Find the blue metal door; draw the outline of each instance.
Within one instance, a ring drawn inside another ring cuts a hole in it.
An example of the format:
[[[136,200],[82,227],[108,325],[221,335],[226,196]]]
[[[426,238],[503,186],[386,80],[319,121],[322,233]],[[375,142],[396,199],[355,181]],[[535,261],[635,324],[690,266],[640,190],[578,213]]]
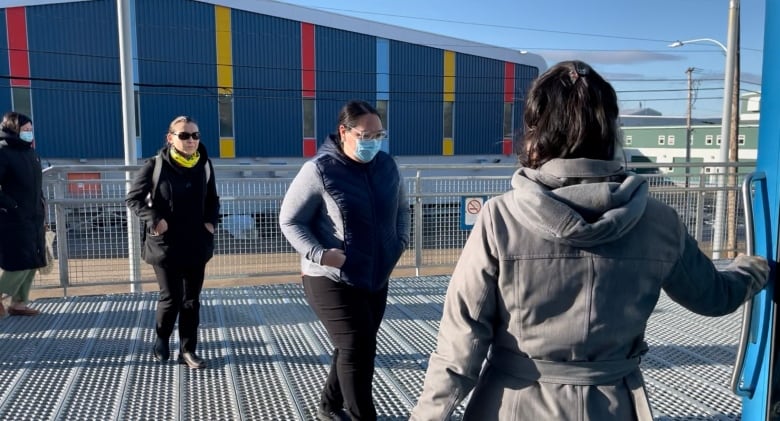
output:
[[[776,276],[774,264],[778,259],[778,189],[780,184],[780,83],[777,70],[780,65],[780,1],[766,0],[764,55],[760,122],[759,127],[759,148],[756,172],[743,188],[747,203],[752,202],[752,210],[746,210],[746,215],[753,216],[752,238],[748,239],[750,251],[769,258],[773,271],[771,275],[773,281]],[[777,348],[774,344],[778,337],[775,333],[776,325],[776,298],[774,294],[774,281],[767,288],[755,297],[750,305],[746,306],[745,321],[732,384],[733,391],[743,397],[743,420],[759,420],[780,419],[775,412],[780,401],[780,388],[776,384],[779,376],[774,373]]]

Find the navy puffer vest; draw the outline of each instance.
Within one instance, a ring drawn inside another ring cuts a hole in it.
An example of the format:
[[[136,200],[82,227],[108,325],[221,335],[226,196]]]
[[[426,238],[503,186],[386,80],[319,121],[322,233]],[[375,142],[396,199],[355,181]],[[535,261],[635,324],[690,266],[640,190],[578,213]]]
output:
[[[341,269],[341,279],[348,284],[373,291],[377,291],[386,286],[390,275],[403,250],[397,231],[397,221],[399,205],[399,190],[400,176],[394,160],[386,152],[381,152],[371,161],[367,163],[356,162],[347,157],[336,144],[333,138],[329,137],[320,148],[320,155],[314,160],[323,178],[324,189],[335,201],[341,213],[344,236],[345,264]]]

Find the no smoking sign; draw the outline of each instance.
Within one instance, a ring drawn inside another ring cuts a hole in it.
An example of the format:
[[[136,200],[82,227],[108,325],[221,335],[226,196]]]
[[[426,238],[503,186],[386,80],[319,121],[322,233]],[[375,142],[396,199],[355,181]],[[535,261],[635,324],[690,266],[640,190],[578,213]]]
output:
[[[482,208],[484,203],[488,199],[485,197],[461,197],[461,229],[467,230],[472,228],[476,221],[478,215]]]

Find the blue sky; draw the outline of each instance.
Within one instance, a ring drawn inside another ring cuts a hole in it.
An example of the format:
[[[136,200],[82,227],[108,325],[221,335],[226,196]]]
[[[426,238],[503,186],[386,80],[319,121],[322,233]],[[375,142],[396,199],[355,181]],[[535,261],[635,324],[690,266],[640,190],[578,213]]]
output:
[[[725,59],[722,49],[713,43],[703,42],[670,49],[667,45],[677,40],[711,38],[727,44],[729,0],[600,0],[596,1],[550,0],[374,0],[359,2],[352,0],[285,0],[284,2],[483,43],[541,54],[550,65],[565,59],[582,59],[613,83],[620,97],[622,110],[650,107],[668,115],[683,116],[686,112],[687,85],[685,70],[693,66],[696,90],[693,116],[701,118],[721,116],[722,109],[723,79]],[[741,94],[760,90],[765,0],[742,0],[740,4],[741,24]]]

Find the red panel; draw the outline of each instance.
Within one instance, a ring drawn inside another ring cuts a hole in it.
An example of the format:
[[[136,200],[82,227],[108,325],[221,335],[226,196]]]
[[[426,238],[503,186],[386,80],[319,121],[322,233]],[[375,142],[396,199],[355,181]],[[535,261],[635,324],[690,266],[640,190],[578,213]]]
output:
[[[30,86],[29,76],[30,76],[25,9],[24,7],[14,7],[6,9],[6,23],[8,35],[9,61],[10,75],[18,77],[20,79],[11,79],[11,86]]]
[[[502,149],[503,154],[508,156],[513,154],[514,153],[513,148],[513,143],[512,139],[507,138],[503,140]]]
[[[514,63],[509,62],[505,62],[504,90],[504,102],[513,102],[514,96],[515,80],[514,73],[515,67]]]
[[[317,150],[316,140],[311,138],[306,138],[304,139],[303,140],[303,153],[304,157],[312,157],[316,154]]]
[[[313,24],[301,22],[301,37],[302,71],[302,96],[306,98],[311,98],[315,96],[316,86],[315,72],[316,68],[315,59],[315,29]]]

